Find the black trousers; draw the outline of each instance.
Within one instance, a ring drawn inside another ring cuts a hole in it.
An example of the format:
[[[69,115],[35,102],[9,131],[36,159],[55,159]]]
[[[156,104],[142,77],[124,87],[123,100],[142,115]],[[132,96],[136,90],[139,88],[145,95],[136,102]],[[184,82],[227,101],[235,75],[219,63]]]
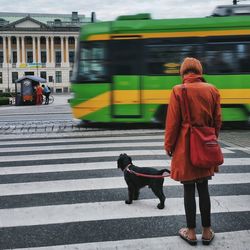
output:
[[[45,102],[45,104],[48,104],[49,102],[49,97],[50,93],[44,93],[45,97],[46,97]]]
[[[202,226],[205,227],[210,227],[211,225],[211,208],[210,197],[208,187],[208,180],[205,180],[201,182],[187,184],[183,184],[184,186],[184,203],[186,216],[187,226],[189,228],[195,228],[196,226],[196,210],[195,191],[195,186],[197,187],[199,199],[199,207],[200,209]]]

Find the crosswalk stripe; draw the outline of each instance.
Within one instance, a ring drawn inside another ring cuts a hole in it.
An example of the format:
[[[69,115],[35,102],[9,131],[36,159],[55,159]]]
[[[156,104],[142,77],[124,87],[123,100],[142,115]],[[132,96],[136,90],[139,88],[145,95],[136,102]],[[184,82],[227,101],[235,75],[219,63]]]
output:
[[[15,195],[44,193],[59,192],[74,191],[108,189],[121,188],[125,188],[127,187],[123,177],[109,177],[107,178],[97,178],[85,179],[63,180],[50,181],[38,182],[16,183],[6,184],[0,184],[0,196]],[[250,183],[250,173],[233,173],[221,174],[219,173],[214,176],[210,182],[210,184],[214,185],[227,184],[231,184]],[[180,183],[168,178],[164,182],[164,186],[177,186],[181,185]]]
[[[163,142],[130,142],[128,143],[121,142],[117,143],[113,143],[97,144],[85,144],[65,145],[59,145],[32,147],[27,147],[23,146],[22,148],[13,148],[11,147],[1,148],[1,153],[10,152],[19,152],[30,151],[28,152],[37,151],[48,150],[52,150],[69,149],[67,150],[74,149],[87,149],[104,148],[102,149],[108,148],[127,147],[132,147],[130,148],[137,147],[146,147],[159,146],[163,147]]]
[[[68,149],[68,150],[73,149],[94,149],[98,148],[100,149],[122,147],[132,147],[130,148],[137,147],[149,147],[158,146],[163,148],[164,145],[162,141],[158,142],[153,141],[149,142],[131,142],[131,141],[127,143],[126,142],[98,144],[81,144],[67,145],[69,144],[61,145],[55,145],[47,146],[49,145],[41,146],[30,146],[24,145],[21,147],[11,147],[9,146],[4,148],[0,148],[1,149],[0,153],[13,152],[25,152],[25,151],[29,152],[46,150],[53,150],[53,151],[57,150]],[[230,153],[234,150],[249,150],[246,148],[233,148],[225,147],[227,148],[222,148],[223,153]]]
[[[45,133],[39,134],[38,132],[33,134],[31,133],[21,134],[18,132],[15,134],[11,134],[1,135],[1,139],[15,139],[20,138],[24,139],[43,138],[48,138],[53,137],[53,138],[57,137],[60,138],[65,137],[63,138],[72,137],[83,137],[87,134],[89,136],[98,137],[109,136],[135,135],[140,135],[151,134],[155,135],[157,134],[164,135],[164,130],[160,129],[148,129],[128,130],[99,130],[93,129],[89,130],[88,129],[78,132],[74,132],[70,133],[70,132],[49,133],[43,134]]]
[[[97,170],[112,169],[116,168],[116,162],[112,161],[102,162],[80,163],[66,164],[62,164],[34,165],[14,167],[0,167],[0,175],[23,174],[39,173],[60,172],[66,171],[93,170]],[[136,166],[147,167],[165,167],[169,168],[170,164],[170,160],[137,160],[133,162]],[[250,166],[250,158],[225,158],[223,166]]]
[[[137,249],[150,250],[160,250],[164,249],[171,250],[182,249],[185,245],[185,250],[193,250],[194,247],[187,244],[184,245],[183,241],[179,236],[168,236],[166,237],[161,237],[147,238],[127,240],[99,242],[84,243],[64,245],[51,246],[41,247],[24,248],[27,250],[74,250],[78,249],[91,250],[133,250]],[[242,231],[225,232],[221,233],[217,233],[213,243],[213,246],[217,245],[222,247],[224,249],[232,249],[245,250],[249,249],[250,241],[250,230],[240,230]],[[199,241],[198,245],[199,249],[207,249],[208,247],[202,245]],[[197,238],[200,239],[201,235],[197,233]],[[23,248],[19,248],[15,250],[20,250],[25,249]],[[212,248],[215,249],[220,249],[218,248]]]
[[[38,144],[36,143],[43,144],[50,144],[59,143],[82,142],[94,142],[98,143],[99,142],[118,141],[122,142],[123,141],[128,141],[132,140],[137,141],[149,140],[162,139],[162,144],[163,142],[164,136],[162,135],[152,135],[148,136],[146,135],[143,135],[139,136],[135,136],[129,137],[129,136],[109,137],[86,137],[77,138],[79,137],[73,138],[50,138],[30,140],[29,141],[23,140],[25,141],[20,140],[10,141],[11,140],[1,142],[1,145],[21,145]]]
[[[0,156],[0,162],[11,162],[19,161],[38,160],[42,160],[63,159],[84,158],[102,157],[111,156],[116,156],[118,157],[121,153],[125,153],[126,152],[118,151],[101,151],[95,152],[91,151],[93,152],[80,152],[67,154],[63,153],[55,153],[47,154],[49,153],[43,154],[21,155],[17,155],[14,157],[4,156]],[[161,150],[140,150],[134,149],[136,150],[126,150],[127,155],[152,155],[150,156],[159,155],[166,155],[166,153],[163,149]],[[235,152],[226,149],[222,149],[223,154],[232,154]]]
[[[106,202],[87,203],[64,205],[48,206],[23,208],[3,209],[0,210],[0,216],[1,218],[0,227],[9,227],[52,224],[82,221],[105,220],[127,218],[133,218],[148,217],[161,216],[184,215],[183,198],[169,198],[166,203],[167,208],[159,211],[156,207],[159,201],[155,199],[139,200],[132,205],[125,205],[124,201]],[[250,195],[241,195],[237,196],[211,196],[211,204],[213,209],[213,213],[236,212],[247,211],[250,205]]]

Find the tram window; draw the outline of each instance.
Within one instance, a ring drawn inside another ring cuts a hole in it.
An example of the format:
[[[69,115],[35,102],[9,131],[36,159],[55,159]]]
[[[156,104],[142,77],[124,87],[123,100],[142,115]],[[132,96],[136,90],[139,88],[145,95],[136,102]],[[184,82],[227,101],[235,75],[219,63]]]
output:
[[[206,60],[204,64],[205,72],[208,74],[226,74],[241,73],[245,73],[250,72],[250,54],[249,56],[250,48],[250,43],[239,42],[235,43],[233,42],[231,43],[215,43],[207,44],[205,50],[205,56]]]
[[[240,72],[245,73],[249,73],[250,71],[250,43],[245,43],[241,44],[238,44],[237,47],[237,51],[239,55],[238,63],[239,65]]]
[[[141,40],[136,40],[130,39],[132,40],[112,40],[110,44],[110,51],[112,63],[112,74],[115,75],[136,75],[141,74],[142,56],[141,51],[142,53],[142,44]]]
[[[77,73],[77,77],[78,81],[87,82],[92,81],[96,81],[98,82],[103,81],[107,81],[108,79],[106,59],[106,47],[105,43],[101,42],[84,42],[86,43],[81,43],[80,47],[80,51],[78,57]]]
[[[202,46],[193,44],[177,45],[158,44],[152,45],[146,45],[146,60],[147,74],[152,75],[161,75],[165,74],[169,75],[175,75],[179,74],[180,65],[185,57],[195,57],[200,58],[201,54]]]

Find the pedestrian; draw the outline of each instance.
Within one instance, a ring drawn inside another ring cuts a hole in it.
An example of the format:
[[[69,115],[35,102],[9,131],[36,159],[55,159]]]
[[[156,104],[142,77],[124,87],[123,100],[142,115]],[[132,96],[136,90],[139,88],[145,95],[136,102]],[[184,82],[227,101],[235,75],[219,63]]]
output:
[[[40,83],[38,83],[38,85],[36,87],[36,105],[41,105],[43,101],[43,89],[40,85]]]
[[[172,155],[171,168],[171,178],[182,183],[184,188],[184,204],[187,227],[179,229],[179,236],[191,245],[197,245],[196,230],[196,212],[195,189],[197,187],[198,192],[202,226],[202,243],[209,246],[215,235],[211,227],[211,208],[210,197],[208,187],[208,180],[212,178],[214,172],[218,172],[218,166],[213,167],[206,169],[194,167],[190,162],[189,153],[189,141],[190,129],[182,95],[182,83],[175,86],[172,90],[168,107],[167,114],[165,132],[165,149],[170,158]],[[220,96],[218,90],[212,85],[205,82],[202,75],[203,71],[200,61],[194,58],[187,57],[180,66],[180,74],[187,90],[189,108],[191,115],[191,121],[192,125],[201,126],[207,126],[214,127],[216,132],[217,138],[221,125],[221,117]]]
[[[43,86],[43,93],[45,97],[45,105],[49,104],[49,97],[51,92],[49,87],[46,85],[46,87],[43,83],[42,88]]]

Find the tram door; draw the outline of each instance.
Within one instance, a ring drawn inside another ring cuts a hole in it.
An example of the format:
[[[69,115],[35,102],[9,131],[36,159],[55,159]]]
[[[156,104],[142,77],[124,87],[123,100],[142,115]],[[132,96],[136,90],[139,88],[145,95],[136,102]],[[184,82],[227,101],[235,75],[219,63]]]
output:
[[[110,44],[111,58],[112,89],[111,104],[112,109],[111,110],[113,118],[137,118],[141,117],[142,113],[141,97],[142,79],[142,41],[139,36],[131,37],[126,37],[116,36],[118,37],[113,37]]]

